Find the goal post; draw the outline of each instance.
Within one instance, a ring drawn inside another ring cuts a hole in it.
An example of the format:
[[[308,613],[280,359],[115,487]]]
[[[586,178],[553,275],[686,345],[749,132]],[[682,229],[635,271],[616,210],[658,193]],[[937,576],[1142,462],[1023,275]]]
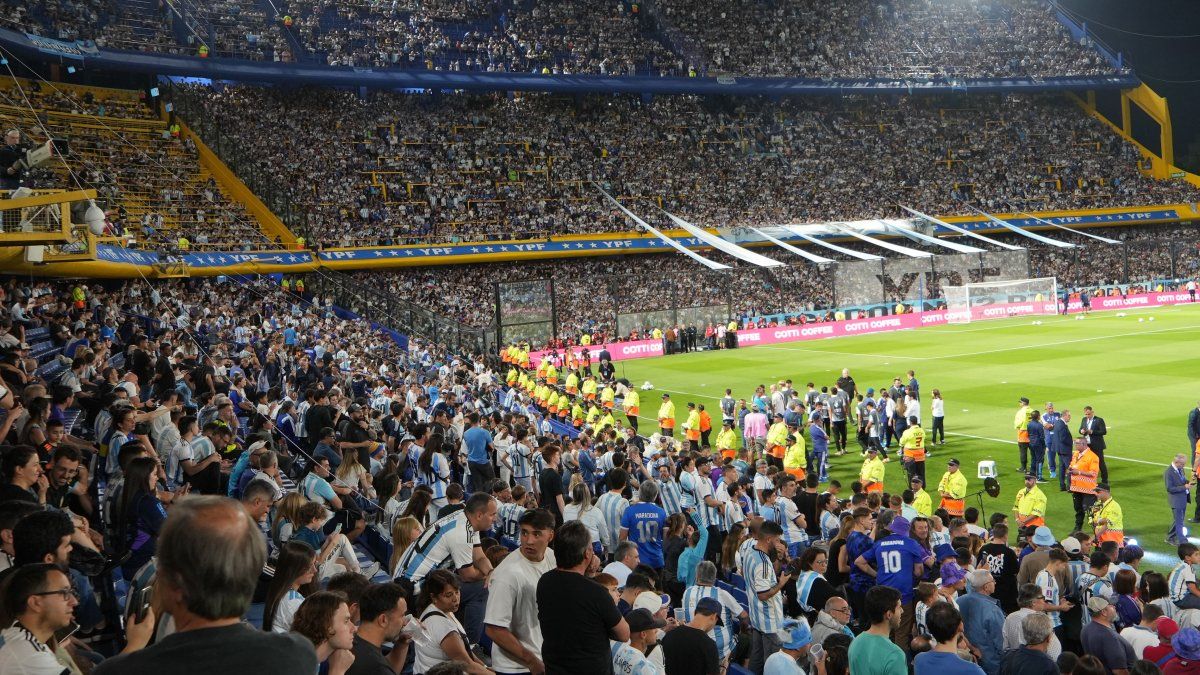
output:
[[[1034,315],[1055,315],[1058,311],[1058,290],[1055,277],[973,283],[957,286],[942,286],[947,310],[947,323],[960,324],[981,320]]]

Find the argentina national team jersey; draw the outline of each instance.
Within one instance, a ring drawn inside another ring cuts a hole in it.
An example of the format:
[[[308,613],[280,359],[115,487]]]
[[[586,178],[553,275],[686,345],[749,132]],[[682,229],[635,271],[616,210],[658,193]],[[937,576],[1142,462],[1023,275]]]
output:
[[[1054,605],[1060,604],[1060,593],[1058,584],[1054,575],[1044,569],[1038,573],[1035,581],[1036,585],[1041,589],[1044,599],[1047,604]],[[1049,611],[1046,613],[1050,616],[1052,623],[1052,627],[1056,628],[1062,625],[1061,612],[1057,611]]]
[[[1074,589],[1080,576],[1088,572],[1088,562],[1083,560],[1069,560],[1066,574],[1067,582],[1067,588]]]
[[[515,550],[519,545],[520,530],[519,521],[526,511],[524,507],[514,503],[503,503],[498,505],[498,512],[495,526],[500,535],[501,543],[511,550]]]
[[[710,586],[694,585],[686,589],[682,597],[681,604],[684,614],[685,621],[690,622],[693,617],[695,609],[699,601],[704,598],[716,599],[721,606],[720,616],[724,625],[716,625],[708,634],[716,643],[719,659],[723,660],[732,652],[736,641],[736,633],[732,632],[733,628],[737,626],[736,619],[742,613],[742,608],[735,598],[725,590]]]
[[[783,617],[782,593],[776,593],[769,599],[764,601],[758,597],[758,593],[771,590],[778,582],[774,567],[766,554],[754,547],[743,555],[743,573],[747,585],[748,603],[748,612],[751,625],[757,630],[764,633],[772,633],[782,629]]]
[[[679,480],[682,496],[681,504],[684,509],[696,509],[699,503],[698,490],[697,487],[699,480],[694,473],[684,471],[680,473]]]
[[[1100,578],[1089,571],[1079,576],[1076,582],[1076,586],[1080,593],[1083,625],[1087,625],[1091,620],[1091,613],[1086,602],[1093,596],[1100,596],[1114,598],[1112,588],[1106,578]]]
[[[512,467],[513,478],[522,479],[531,477],[530,459],[529,450],[526,446],[521,443],[513,443],[509,450],[509,461]]]
[[[817,608],[813,607],[808,601],[816,581],[821,578],[820,574],[812,570],[801,572],[797,577],[795,582],[797,593],[797,601],[803,611],[808,612],[814,612]]]
[[[619,534],[622,518],[629,505],[629,501],[618,493],[606,492],[597,500],[595,505],[600,511],[604,518],[609,534],[608,541],[604,542],[606,550],[614,551],[619,543]]]
[[[429,486],[434,500],[444,499],[451,475],[449,465],[444,455],[439,452],[431,456],[430,471],[418,471],[417,484]]]
[[[1168,579],[1169,597],[1171,601],[1176,602],[1187,597],[1190,593],[1188,585],[1196,583],[1196,577],[1191,565],[1184,561],[1180,561],[1171,572]]]
[[[628,643],[610,640],[610,645],[613,675],[661,675],[661,669],[639,650]]]
[[[397,566],[395,578],[407,578],[419,589],[421,582],[433,569],[449,569],[456,570],[473,563],[473,548],[479,545],[479,535],[471,527],[465,512],[460,510],[436,521],[427,529],[406,549]]]
[[[682,494],[679,484],[673,480],[658,480],[659,493],[664,510],[670,515],[678,513],[682,513]]]

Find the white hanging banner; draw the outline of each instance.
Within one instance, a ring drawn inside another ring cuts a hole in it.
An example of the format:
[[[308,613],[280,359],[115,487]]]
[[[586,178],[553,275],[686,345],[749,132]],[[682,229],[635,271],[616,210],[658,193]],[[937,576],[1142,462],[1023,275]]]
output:
[[[933,245],[940,246],[961,253],[982,253],[986,250],[975,247],[945,240],[922,233],[910,227],[887,221],[876,221],[881,223],[890,230],[907,237]]]
[[[748,250],[710,233],[664,210],[664,214],[668,216],[675,224],[702,241],[727,254],[760,267],[768,267],[783,266],[784,263]]]
[[[807,259],[818,264],[832,263],[836,261],[801,249],[768,234],[757,228],[748,226],[747,229],[783,249]]]
[[[1028,213],[1020,212],[1016,215],[1018,215],[1030,218],[1038,222],[1069,232],[1110,244],[1121,244],[1121,241],[1104,237],[1087,232],[1066,227],[1038,217]]]
[[[812,243],[860,260],[881,260],[882,256],[874,255],[839,246],[822,240],[804,233],[794,226],[782,225],[782,227],[803,239]]]
[[[1037,241],[1061,248],[1074,248],[1075,244],[1052,239],[1016,226],[1011,224],[978,209],[969,204],[966,204],[968,208],[982,215],[990,221],[1018,234]]]
[[[931,252],[911,248],[873,237],[856,231],[839,223],[835,223],[831,226],[843,233],[876,246],[914,258],[925,258],[934,256]]]
[[[640,226],[657,237],[665,243],[695,260],[709,269],[718,270],[730,269],[730,266],[703,257],[658,230],[627,209],[596,184],[596,187],[604,196],[608,200]]]
[[[899,205],[905,210],[918,217],[962,235],[986,242],[1007,250],[1024,250],[1024,247],[1017,246],[997,241],[970,231],[915,210],[903,205]]]

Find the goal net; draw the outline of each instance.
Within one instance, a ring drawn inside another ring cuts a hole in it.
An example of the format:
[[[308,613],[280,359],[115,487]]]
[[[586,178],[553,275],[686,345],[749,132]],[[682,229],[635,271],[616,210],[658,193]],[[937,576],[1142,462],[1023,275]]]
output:
[[[947,308],[947,323],[958,324],[981,320],[1032,315],[1055,315],[1058,310],[1056,277],[974,283],[958,286],[943,286],[943,293]]]

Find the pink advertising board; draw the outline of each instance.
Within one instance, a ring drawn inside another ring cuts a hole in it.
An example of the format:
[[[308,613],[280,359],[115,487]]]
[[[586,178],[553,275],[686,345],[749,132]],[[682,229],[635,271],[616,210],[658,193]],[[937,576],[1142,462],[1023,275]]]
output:
[[[819,323],[739,330],[737,334],[739,347],[747,347],[876,333],[946,324],[949,314],[945,309],[919,313],[883,316]],[[1090,299],[1093,310],[1112,310],[1189,303],[1190,299],[1188,292],[1165,291],[1121,296],[1100,296]],[[613,361],[660,356],[664,353],[661,340],[640,340],[589,346],[589,352],[595,362],[599,351],[606,350],[611,354]],[[1056,302],[1028,303],[980,306],[972,309],[972,321],[1056,312]],[[531,364],[537,365],[546,351],[530,353]],[[1072,311],[1079,310],[1078,300],[1069,304]],[[578,356],[582,347],[572,347]]]

